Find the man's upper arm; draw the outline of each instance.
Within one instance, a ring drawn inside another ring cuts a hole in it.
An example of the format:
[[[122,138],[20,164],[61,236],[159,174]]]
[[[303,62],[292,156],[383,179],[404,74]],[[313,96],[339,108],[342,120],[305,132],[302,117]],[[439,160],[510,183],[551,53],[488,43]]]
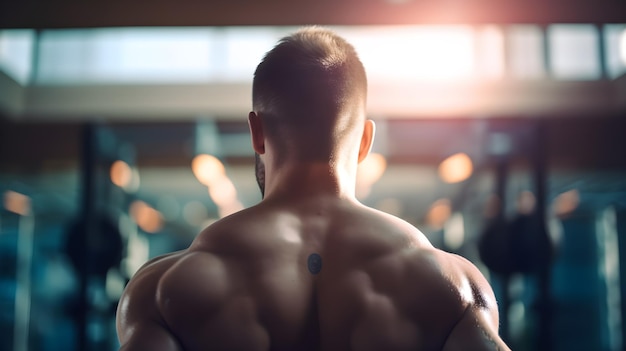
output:
[[[501,339],[498,334],[498,330],[492,324],[490,320],[489,312],[480,307],[473,305],[469,305],[449,335],[444,346],[442,351],[482,351],[509,350],[508,346]]]
[[[461,295],[468,297],[465,301],[466,305],[464,311],[447,338],[443,351],[449,351],[462,350],[466,351],[509,350],[508,346],[503,342],[498,333],[498,327],[499,319],[496,300],[490,285],[476,267],[464,258],[454,255],[453,259],[458,262],[460,282],[458,288],[464,291]]]
[[[179,341],[166,326],[156,304],[157,286],[160,278],[170,265],[164,260],[160,260],[162,265],[155,260],[144,266],[131,280],[125,290],[118,304],[116,320],[118,337],[121,346],[119,350],[130,351],[141,351],[145,350],[158,351],[183,351]]]
[[[120,340],[121,346],[119,351],[141,351],[145,350],[156,351],[182,351],[181,347],[173,335],[158,323],[146,321],[130,327],[131,330],[129,330],[125,333],[125,337],[121,337]]]

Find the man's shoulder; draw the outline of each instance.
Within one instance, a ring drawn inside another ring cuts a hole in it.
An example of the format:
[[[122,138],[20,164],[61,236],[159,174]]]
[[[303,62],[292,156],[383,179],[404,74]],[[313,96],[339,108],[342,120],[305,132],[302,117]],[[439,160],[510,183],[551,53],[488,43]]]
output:
[[[155,292],[163,275],[177,262],[184,253],[182,252],[174,252],[151,259],[143,265],[133,276],[127,285],[119,301],[117,312],[117,320],[118,330],[122,332],[128,331],[130,326],[147,321],[155,321],[160,319],[160,314],[157,305]]]
[[[228,295],[229,283],[230,282],[224,260],[219,256],[208,251],[202,251],[189,249],[178,258],[177,262],[168,268],[162,275],[156,288],[156,301],[158,309],[164,318],[173,324],[183,323],[184,319],[189,319],[190,312],[210,312],[202,309],[211,309]]]
[[[176,285],[179,280],[185,280],[194,279],[198,274],[202,274],[207,271],[207,267],[212,268],[208,271],[214,270],[220,267],[221,259],[210,252],[186,249],[186,250],[169,253],[152,259],[144,264],[133,276],[127,285],[122,299],[131,297],[142,297],[145,295],[155,296],[155,292],[159,293],[163,286]]]
[[[186,253],[183,251],[178,251],[165,254],[151,259],[142,265],[133,275],[126,287],[123,298],[129,295],[141,295],[146,290],[153,290],[165,272],[175,264]]]
[[[389,252],[367,261],[350,271],[347,282],[360,281],[364,278],[367,283],[360,288],[367,292],[370,286],[371,293],[377,296],[383,294],[393,301],[395,306],[417,326],[443,340],[448,333],[462,317],[469,308],[478,307],[485,311],[497,321],[497,310],[493,294],[485,279],[475,266],[461,257],[431,247],[417,246],[408,246],[402,249]],[[354,290],[354,294],[359,297],[362,293]]]
[[[472,306],[492,310],[497,310],[496,300],[492,290],[486,279],[477,267],[464,257],[433,248],[426,249],[422,248],[409,249],[405,259],[408,267],[408,271],[420,281],[419,286],[428,281],[426,294],[434,298],[447,299],[451,303],[463,309]]]
[[[426,236],[415,226],[400,218],[382,211],[362,205],[358,206],[352,206],[345,211],[337,212],[336,216],[337,220],[335,223],[340,230],[346,233],[346,238],[353,238],[355,242],[360,242],[365,245],[377,245],[382,248],[390,245],[391,252],[395,252],[397,249],[406,247],[433,248]]]
[[[202,230],[194,240],[190,247],[190,251],[222,256],[236,256],[241,258],[254,256],[271,249],[272,241],[282,234],[288,222],[288,212],[268,209],[258,206],[254,206],[230,215],[214,222]]]
[[[128,340],[137,326],[157,326],[178,335],[181,326],[197,322],[197,316],[205,315],[219,303],[220,299],[227,295],[225,291],[228,282],[221,259],[211,253],[188,250],[184,250],[161,256],[149,261],[136,272],[128,284],[118,304],[117,317],[117,329],[121,340]]]

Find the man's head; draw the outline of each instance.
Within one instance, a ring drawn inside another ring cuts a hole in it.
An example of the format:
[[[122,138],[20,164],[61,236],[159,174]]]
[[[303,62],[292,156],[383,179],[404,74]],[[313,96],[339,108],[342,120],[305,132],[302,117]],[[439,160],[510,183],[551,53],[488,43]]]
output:
[[[289,159],[324,162],[332,161],[341,154],[355,148],[345,146],[359,143],[365,119],[365,107],[367,91],[367,83],[365,71],[352,45],[331,31],[317,27],[308,27],[284,38],[266,55],[255,71],[253,86],[253,111],[251,117],[258,116],[262,122],[264,138],[273,144],[274,158],[279,162]]]

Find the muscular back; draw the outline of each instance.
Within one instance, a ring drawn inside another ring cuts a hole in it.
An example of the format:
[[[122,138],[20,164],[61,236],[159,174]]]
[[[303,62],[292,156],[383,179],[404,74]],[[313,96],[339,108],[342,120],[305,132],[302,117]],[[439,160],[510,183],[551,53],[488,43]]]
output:
[[[346,200],[319,199],[286,206],[268,201],[218,222],[201,233],[189,249],[148,263],[131,281],[120,303],[118,314],[118,332],[124,349],[181,350],[441,350],[468,349],[484,350],[497,349],[497,313],[492,292],[478,271],[464,259],[434,249],[417,229],[398,219]]]

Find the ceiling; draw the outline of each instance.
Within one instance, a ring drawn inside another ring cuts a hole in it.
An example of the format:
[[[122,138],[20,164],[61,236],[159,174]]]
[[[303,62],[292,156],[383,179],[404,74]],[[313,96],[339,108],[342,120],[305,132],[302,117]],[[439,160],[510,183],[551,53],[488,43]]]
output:
[[[129,1],[119,0],[97,1],[62,0],[1,0],[0,5],[0,28],[71,28],[126,26],[230,26],[253,25],[304,25],[308,24],[331,25],[415,24],[448,24],[452,23],[487,24],[533,23],[538,24],[561,23],[626,23],[626,2],[617,0],[531,0],[527,1],[499,0],[328,0],[307,1],[299,0],[184,0],[180,1],[166,0],[143,0]]]

